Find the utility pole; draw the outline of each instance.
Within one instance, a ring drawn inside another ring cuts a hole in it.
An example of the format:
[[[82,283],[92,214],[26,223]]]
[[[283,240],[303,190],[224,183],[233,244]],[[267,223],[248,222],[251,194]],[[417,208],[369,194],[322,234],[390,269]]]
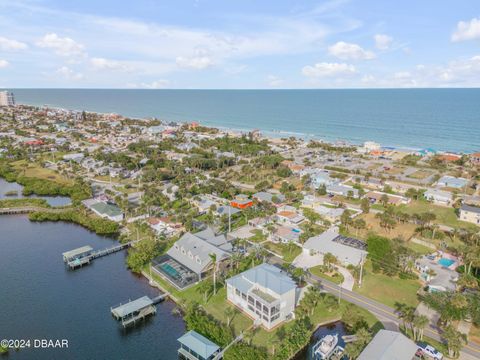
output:
[[[231,232],[231,206],[230,204],[228,205],[229,215],[228,231],[230,234]]]
[[[364,257],[362,254],[360,267],[359,284],[359,288],[361,287],[362,283],[363,268],[364,262]]]

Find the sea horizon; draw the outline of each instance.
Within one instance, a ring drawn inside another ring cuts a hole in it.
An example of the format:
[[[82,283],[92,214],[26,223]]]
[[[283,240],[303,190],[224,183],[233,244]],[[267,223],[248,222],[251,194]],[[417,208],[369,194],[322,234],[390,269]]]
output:
[[[10,88],[15,95],[17,103],[38,106],[45,105],[73,110],[81,110],[104,113],[117,113],[124,116],[139,118],[156,118],[166,121],[187,122],[196,121],[204,125],[235,131],[250,131],[258,128],[265,136],[278,137],[294,136],[306,139],[315,139],[331,142],[342,141],[353,144],[360,144],[366,141],[375,141],[386,147],[417,149],[429,148],[438,151],[465,153],[477,151],[480,147],[480,88],[449,88],[333,89],[168,89],[112,89]]]

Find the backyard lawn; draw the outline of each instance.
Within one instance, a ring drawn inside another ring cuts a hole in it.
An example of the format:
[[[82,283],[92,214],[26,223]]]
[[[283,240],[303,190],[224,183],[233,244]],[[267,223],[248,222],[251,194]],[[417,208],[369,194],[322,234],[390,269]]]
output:
[[[365,274],[362,286],[355,285],[354,291],[365,296],[389,306],[395,307],[395,303],[403,303],[407,305],[416,307],[419,301],[418,301],[416,293],[422,284],[417,280],[405,280],[389,276],[379,273],[373,273],[370,261],[367,261],[365,265]]]
[[[363,218],[367,224],[367,228],[358,232],[358,237],[363,239],[367,238],[369,233],[373,232],[386,237],[391,238],[401,237],[402,239],[407,240],[412,237],[416,229],[416,225],[408,223],[397,223],[395,227],[391,230],[386,230],[380,226],[380,219],[375,218],[375,214],[371,213],[359,215],[359,218]],[[354,233],[351,235],[356,235],[354,228],[349,231]]]
[[[290,245],[283,244],[279,243],[267,242],[262,244],[267,249],[279,255],[283,256],[283,260],[288,263],[290,263],[301,253],[302,249],[298,246],[294,244]]]

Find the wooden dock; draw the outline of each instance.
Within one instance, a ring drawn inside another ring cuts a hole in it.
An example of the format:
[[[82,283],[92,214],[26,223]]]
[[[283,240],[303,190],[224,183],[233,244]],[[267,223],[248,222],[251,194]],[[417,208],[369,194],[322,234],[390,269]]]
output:
[[[65,262],[66,262],[68,267],[72,270],[76,269],[89,264],[95,259],[109,255],[123,250],[131,246],[131,245],[137,241],[132,241],[130,242],[101,250],[93,251],[93,249],[88,246],[72,250],[62,254]]]
[[[152,299],[147,296],[144,296],[135,300],[119,305],[115,307],[111,307],[111,312],[114,317],[120,322],[124,328],[134,325],[139,321],[143,320],[148,316],[156,314],[156,308],[155,304],[163,300],[168,294],[163,294],[153,299]]]

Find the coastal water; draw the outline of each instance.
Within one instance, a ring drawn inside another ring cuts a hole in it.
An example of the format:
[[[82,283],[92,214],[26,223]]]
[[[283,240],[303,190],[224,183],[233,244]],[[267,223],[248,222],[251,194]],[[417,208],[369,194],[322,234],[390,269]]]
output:
[[[4,179],[0,177],[0,200],[5,199],[13,199],[22,198],[26,197],[22,195],[23,186],[17,183],[13,182],[8,182]],[[46,200],[49,205],[54,206],[62,206],[68,205],[72,202],[69,197],[59,196],[38,196],[33,194],[27,197],[36,198],[41,198]],[[9,195],[8,192],[16,192],[16,195]]]
[[[206,125],[245,130],[260,129],[266,134],[281,137],[295,136],[312,137],[331,141],[342,140],[358,143],[371,139],[387,146],[400,146],[462,152],[480,151],[480,89],[385,89],[353,90],[137,90],[45,89],[11,89],[15,94],[17,102],[40,106],[45,104],[72,109],[117,113],[133,117],[154,117],[171,121],[197,121]]]
[[[157,305],[157,315],[130,331],[124,331],[110,313],[110,307],[145,295],[156,296],[159,292],[148,285],[146,280],[131,273],[125,266],[125,252],[120,252],[96,260],[90,265],[76,271],[66,270],[61,253],[85,245],[91,245],[95,250],[115,245],[114,240],[98,236],[77,225],[62,223],[31,223],[26,216],[0,216],[0,339],[68,339],[68,349],[31,349],[10,350],[8,355],[0,358],[16,360],[31,359],[176,359],[177,338],[185,332],[183,320],[171,313],[175,305],[168,301]]]

